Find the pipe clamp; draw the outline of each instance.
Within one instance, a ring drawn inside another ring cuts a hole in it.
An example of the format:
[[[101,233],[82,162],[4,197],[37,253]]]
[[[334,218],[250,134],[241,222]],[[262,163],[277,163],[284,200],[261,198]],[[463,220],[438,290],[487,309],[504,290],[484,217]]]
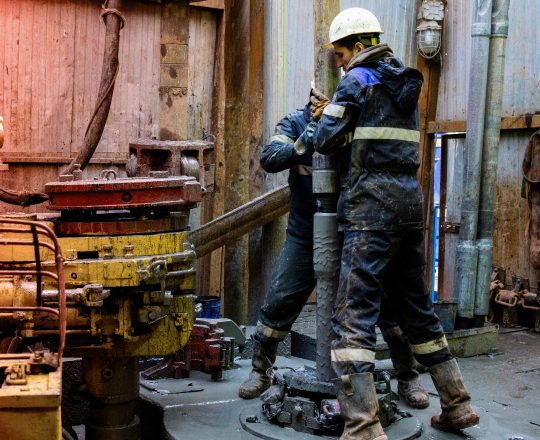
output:
[[[509,24],[507,23],[502,22],[500,23],[492,23],[491,26],[491,36],[496,36],[507,37],[509,33]]]
[[[471,34],[473,37],[478,36],[490,37],[491,35],[491,24],[481,23],[473,23],[472,27],[471,28]]]

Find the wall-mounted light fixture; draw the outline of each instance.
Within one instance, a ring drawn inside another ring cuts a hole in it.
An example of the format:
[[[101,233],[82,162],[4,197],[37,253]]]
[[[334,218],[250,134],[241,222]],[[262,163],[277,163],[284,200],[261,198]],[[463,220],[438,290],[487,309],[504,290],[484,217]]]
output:
[[[442,0],[424,0],[418,17],[421,21],[416,30],[417,36],[417,43],[420,53],[424,58],[431,59],[435,57],[439,53],[441,46],[441,42],[442,26],[438,22],[444,20],[444,5]]]

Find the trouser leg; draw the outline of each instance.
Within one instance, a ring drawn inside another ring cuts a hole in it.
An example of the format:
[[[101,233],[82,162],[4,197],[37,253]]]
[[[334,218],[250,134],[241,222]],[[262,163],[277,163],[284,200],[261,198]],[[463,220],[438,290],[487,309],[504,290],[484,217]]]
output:
[[[383,338],[387,344],[389,349],[391,360],[396,372],[396,378],[398,382],[398,393],[404,400],[406,404],[412,408],[419,409],[423,409],[429,407],[429,396],[426,390],[422,386],[419,378],[419,374],[416,368],[416,363],[410,345],[403,332],[395,320],[385,294],[381,304],[381,310],[378,323]]]
[[[374,368],[376,339],[375,326],[379,319],[382,296],[384,292],[382,282],[390,261],[397,248],[398,243],[391,234],[380,231],[363,231],[359,232],[345,232],[339,286],[332,324],[337,337],[332,346],[332,365],[338,377],[351,374],[371,372]]]
[[[400,237],[400,244],[391,262],[388,266],[388,271],[383,282],[385,294],[393,314],[411,345],[412,352],[417,361],[427,366],[435,365],[452,359],[445,336],[437,316],[434,311],[431,296],[425,286],[424,270],[425,266],[423,232],[418,228],[397,233]]]
[[[270,340],[281,340],[286,338],[291,328],[316,285],[316,279],[313,267],[313,243],[300,243],[288,235],[279,256],[271,280],[271,285],[259,314],[259,319],[257,327],[257,337],[263,342]]]
[[[313,268],[313,250],[311,244],[301,244],[287,236],[285,243],[278,258],[271,282],[271,286],[259,315],[259,321],[253,339],[253,345],[252,370],[248,379],[240,386],[239,395],[245,399],[252,399],[257,397],[270,387],[270,379],[265,372],[272,366],[276,359],[278,343],[286,338],[294,322],[300,313],[316,284],[315,276]]]
[[[424,270],[424,256],[423,233],[417,229],[403,232],[401,244],[389,267],[389,272],[394,276],[387,276],[384,284],[388,299],[401,328],[403,329],[411,343],[412,350],[417,360],[427,366],[441,399],[442,414],[432,417],[431,423],[436,429],[447,431],[467,428],[478,423],[479,419],[472,409],[469,395],[467,391],[456,360],[452,358],[438,318],[434,312],[430,293],[425,289]],[[400,288],[404,291],[402,295],[398,293]]]

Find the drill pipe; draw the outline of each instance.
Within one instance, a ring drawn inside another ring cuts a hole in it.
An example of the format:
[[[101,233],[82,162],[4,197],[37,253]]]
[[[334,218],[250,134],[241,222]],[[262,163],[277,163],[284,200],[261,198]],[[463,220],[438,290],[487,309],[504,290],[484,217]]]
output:
[[[341,254],[341,244],[336,215],[338,198],[341,190],[335,158],[331,156],[324,156],[316,152],[313,156],[313,191],[317,198],[318,208],[319,213],[314,216],[314,267],[317,278],[317,377],[319,381],[327,382],[335,377],[331,362],[331,343],[335,338],[335,334],[330,325],[335,301],[339,284],[339,278]],[[339,1],[331,0],[322,0],[314,3],[315,77],[316,86],[327,96],[331,97],[334,93],[340,80],[340,76],[336,58],[332,50],[320,48],[327,42],[330,23],[340,11]]]
[[[232,211],[231,211],[191,232],[191,241],[195,248],[197,257],[199,258],[226,244],[229,241],[234,240],[254,230],[287,213],[289,209],[290,190],[288,185],[284,185],[255,199]]]
[[[456,253],[453,296],[459,300],[456,322],[456,328],[470,328],[473,319],[478,259],[478,249],[476,244],[477,234],[479,202],[481,165],[486,102],[490,35],[491,29],[492,0],[474,1],[474,11],[472,29],[472,47],[470,53],[474,54],[471,59],[468,108],[467,113],[467,131],[466,146],[464,156],[464,174],[459,243]]]
[[[483,327],[488,312],[493,256],[493,240],[495,195],[499,149],[504,81],[506,46],[508,30],[510,0],[493,0],[493,4],[489,58],[488,83],[482,159],[482,176],[478,225],[478,268],[476,284],[474,315],[474,327]]]

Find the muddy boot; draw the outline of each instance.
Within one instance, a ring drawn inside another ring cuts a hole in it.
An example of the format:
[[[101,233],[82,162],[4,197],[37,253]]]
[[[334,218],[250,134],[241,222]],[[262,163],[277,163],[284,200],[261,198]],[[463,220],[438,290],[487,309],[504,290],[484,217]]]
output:
[[[415,361],[410,346],[393,347],[389,345],[391,359],[396,370],[396,378],[398,382],[398,393],[409,407],[416,409],[426,409],[429,405],[429,396],[425,389],[421,386],[418,373],[415,369]]]
[[[262,343],[254,336],[252,345],[253,349],[252,365],[253,369],[250,373],[248,380],[241,385],[239,391],[239,397],[246,399],[253,399],[258,397],[271,386],[271,379],[267,376],[266,371],[273,366],[276,359],[278,344],[278,342],[266,343]]]
[[[465,387],[456,359],[433,366],[428,369],[432,377],[435,386],[440,396],[442,413],[432,417],[431,422],[433,428],[443,431],[451,431],[464,429],[470,427],[479,423],[479,418],[474,412],[470,404],[471,399]]]
[[[345,423],[345,428],[340,440],[388,440],[377,417],[379,406],[373,379],[373,375],[369,372],[345,376],[332,380],[334,387],[340,406],[340,411]]]

